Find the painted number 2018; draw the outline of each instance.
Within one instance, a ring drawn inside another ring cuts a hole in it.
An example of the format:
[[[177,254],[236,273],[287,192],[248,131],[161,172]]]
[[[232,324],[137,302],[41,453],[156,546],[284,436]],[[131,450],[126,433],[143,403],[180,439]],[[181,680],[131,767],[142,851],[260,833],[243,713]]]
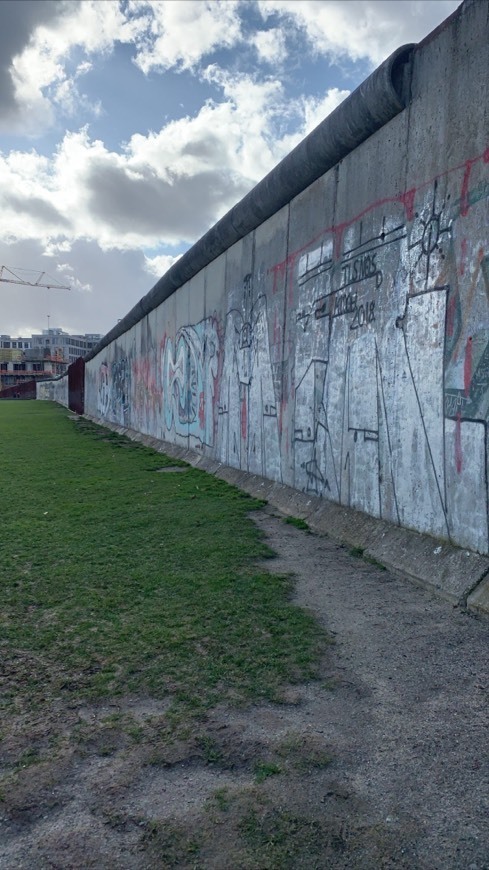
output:
[[[369,301],[365,305],[361,304],[357,307],[354,313],[353,319],[350,325],[350,329],[355,330],[375,320],[375,301]]]

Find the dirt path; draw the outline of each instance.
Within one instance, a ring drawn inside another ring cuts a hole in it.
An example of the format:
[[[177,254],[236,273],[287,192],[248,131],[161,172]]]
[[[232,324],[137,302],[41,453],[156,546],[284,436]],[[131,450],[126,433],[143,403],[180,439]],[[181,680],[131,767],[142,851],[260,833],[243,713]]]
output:
[[[279,556],[273,563],[274,570],[293,571],[297,578],[297,601],[312,610],[337,639],[332,659],[339,685],[327,699],[309,689],[302,712],[313,728],[321,730],[330,742],[335,756],[333,767],[343,787],[365,805],[368,815],[395,828],[409,855],[407,866],[437,868],[489,868],[489,621],[472,618],[419,588],[355,557],[325,538],[302,533],[263,511],[255,518]]]
[[[226,870],[266,870],[270,868],[339,868],[343,870],[487,870],[489,866],[489,620],[469,616],[347,551],[327,539],[296,529],[268,509],[252,515],[278,556],[266,564],[268,569],[297,575],[296,602],[311,609],[336,639],[325,660],[320,682],[288,688],[281,704],[214,710],[199,732],[169,747],[158,741],[158,725],[165,715],[165,705],[128,698],[98,707],[75,705],[53,712],[55,731],[62,721],[67,737],[51,763],[26,765],[0,802],[0,869],[29,868],[208,868]],[[126,716],[139,728],[139,739],[129,739],[122,726]],[[49,722],[33,722],[32,728],[49,736]]]

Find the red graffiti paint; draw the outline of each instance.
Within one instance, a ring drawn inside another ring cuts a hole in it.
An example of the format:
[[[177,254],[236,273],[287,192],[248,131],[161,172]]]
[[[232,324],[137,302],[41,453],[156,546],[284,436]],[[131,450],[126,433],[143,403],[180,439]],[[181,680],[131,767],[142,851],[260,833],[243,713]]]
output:
[[[459,270],[459,275],[463,276],[465,272],[466,263],[467,255],[467,248],[468,246],[466,238],[463,238],[461,244],[461,256]]]
[[[466,163],[462,183],[460,199],[461,200],[460,207],[460,212],[462,216],[466,216],[469,209],[469,197],[468,199],[470,177],[474,160],[469,158]]]
[[[243,440],[246,440],[247,436],[247,427],[248,423],[247,418],[247,400],[246,393],[242,400],[241,407],[241,435]]]
[[[414,205],[415,201],[416,189],[412,188],[400,195],[399,200],[403,205],[405,209],[406,214],[406,218],[408,221],[412,221],[414,217]]]
[[[294,288],[293,273],[296,261],[298,254],[294,252],[289,256],[288,256],[286,261],[287,265],[287,279],[289,291],[288,298],[290,306],[293,306],[294,300]]]
[[[446,328],[448,337],[452,337],[454,330],[454,324],[456,308],[456,302],[457,300],[455,294],[450,296],[447,308],[447,313]]]
[[[462,470],[462,456],[461,433],[461,416],[459,411],[456,418],[455,439],[455,455],[456,469],[458,474],[460,474]]]
[[[404,193],[384,197],[371,202],[362,210],[340,225],[325,227],[311,239],[291,254],[284,260],[274,265],[270,270],[274,275],[273,293],[278,291],[278,276],[283,274],[288,264],[325,236],[331,234],[334,239],[335,256],[341,249],[343,235],[345,230],[356,223],[365,215],[374,210],[396,202],[404,205],[408,219],[414,217],[414,206],[415,196],[424,190],[432,186],[434,182],[464,170],[461,194],[461,215],[467,214],[469,207],[469,184],[472,167],[480,161],[489,162],[489,147],[485,151],[428,179],[421,181],[414,187]]]
[[[464,388],[465,396],[469,396],[471,382],[472,378],[472,337],[468,337],[465,348],[464,367]]]
[[[340,259],[342,250],[343,240],[345,229],[350,225],[346,223],[343,223],[331,229],[334,237],[333,246],[333,256],[335,260]]]
[[[285,273],[285,262],[281,262],[271,268],[270,270],[273,274],[272,294],[276,294],[279,289],[279,279],[281,285],[283,281]]]

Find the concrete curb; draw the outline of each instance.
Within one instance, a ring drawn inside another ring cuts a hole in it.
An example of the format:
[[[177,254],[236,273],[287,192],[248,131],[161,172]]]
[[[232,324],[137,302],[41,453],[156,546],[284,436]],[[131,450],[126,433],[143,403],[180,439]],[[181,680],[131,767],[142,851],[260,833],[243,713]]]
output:
[[[407,529],[401,528],[354,510],[296,490],[290,487],[244,471],[227,466],[194,450],[157,439],[120,426],[104,423],[105,427],[167,455],[187,462],[192,466],[214,475],[258,498],[265,500],[284,514],[304,519],[312,530],[326,535],[344,545],[361,549],[366,556],[377,561],[394,573],[409,579],[449,601],[473,612],[489,614],[489,557],[456,547],[447,542]],[[89,419],[101,426],[100,421],[86,415]]]

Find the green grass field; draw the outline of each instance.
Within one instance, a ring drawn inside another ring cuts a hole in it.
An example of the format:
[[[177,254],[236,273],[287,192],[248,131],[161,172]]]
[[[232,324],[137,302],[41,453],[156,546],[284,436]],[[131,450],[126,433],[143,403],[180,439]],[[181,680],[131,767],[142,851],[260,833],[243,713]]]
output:
[[[173,708],[198,713],[220,702],[278,698],[282,685],[314,677],[326,639],[313,618],[290,602],[291,580],[267,573],[257,562],[270,554],[248,514],[261,505],[231,486],[189,466],[183,473],[159,473],[162,467],[179,463],[89,422],[71,419],[65,409],[50,403],[0,401],[0,478],[4,509],[0,546],[0,582],[1,588],[0,645],[2,665],[0,703],[3,709],[41,709],[55,700],[107,698],[129,693],[170,700]]]

